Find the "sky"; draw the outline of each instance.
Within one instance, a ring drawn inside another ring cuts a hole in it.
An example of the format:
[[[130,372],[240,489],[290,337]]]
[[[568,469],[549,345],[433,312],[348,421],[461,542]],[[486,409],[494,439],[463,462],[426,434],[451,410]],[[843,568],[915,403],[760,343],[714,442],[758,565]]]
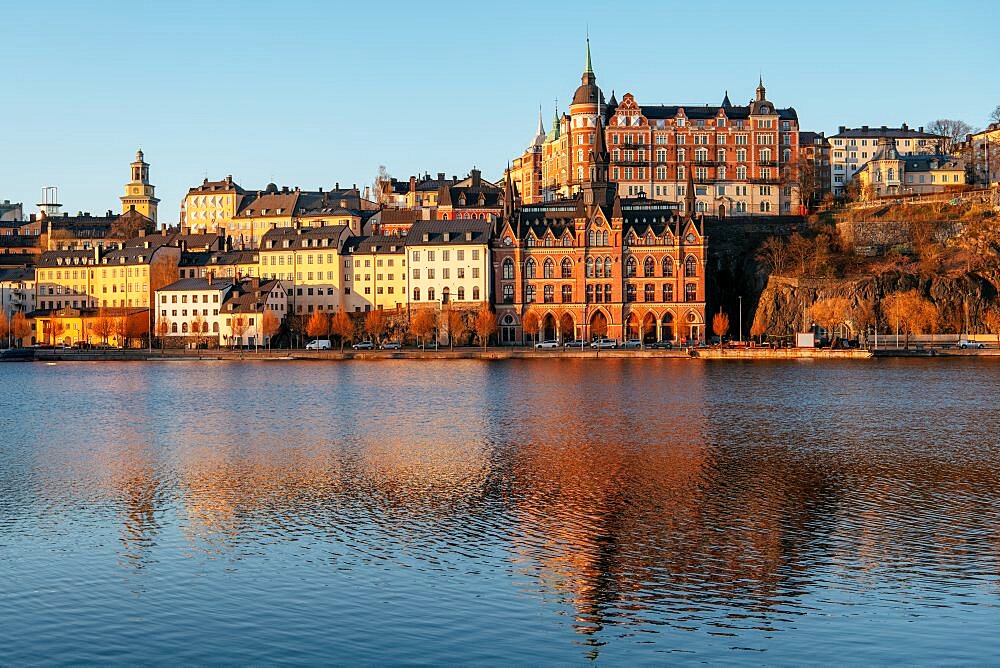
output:
[[[640,104],[718,103],[727,89],[734,104],[749,100],[762,74],[770,101],[797,109],[802,129],[835,133],[839,125],[926,125],[935,118],[957,118],[981,128],[1000,99],[1000,5],[990,0],[839,2],[730,1],[534,2],[244,2],[144,2],[12,0],[1,5],[4,103],[0,107],[0,200],[24,201],[26,214],[34,212],[42,186],[57,185],[64,212],[117,210],[137,146],[143,149],[160,202],[159,222],[175,223],[187,188],[231,174],[244,189],[262,189],[268,182],[311,189],[371,183],[381,164],[397,179],[424,172],[464,175],[477,166],[487,178],[498,179],[506,162],[522,152],[534,135],[540,104],[548,130],[557,98],[563,112],[579,81],[589,32],[597,81],[607,96],[632,92]]]

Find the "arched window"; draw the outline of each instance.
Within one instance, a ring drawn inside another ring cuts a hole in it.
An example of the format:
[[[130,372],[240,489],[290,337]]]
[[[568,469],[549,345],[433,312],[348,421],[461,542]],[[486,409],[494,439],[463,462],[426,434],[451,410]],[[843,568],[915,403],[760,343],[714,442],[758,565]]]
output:
[[[653,277],[655,273],[655,263],[652,257],[647,257],[644,262],[644,277]]]
[[[428,297],[427,297],[429,301],[434,301],[435,299],[435,290],[433,287],[429,287],[431,288],[428,288]]]
[[[568,258],[564,258],[561,263],[561,277],[565,279],[572,278],[572,261]]]
[[[626,277],[630,278],[635,277],[636,273],[637,264],[635,258],[630,256],[627,261],[626,266]]]
[[[545,244],[543,244],[547,247],[552,247],[554,243],[553,237],[552,237],[550,232],[545,238]]]
[[[595,276],[594,269],[594,258],[587,258],[586,263],[586,277],[591,278]]]
[[[673,261],[671,257],[668,256],[663,258],[662,265],[662,273],[663,277],[673,277],[674,271]]]
[[[533,258],[529,258],[525,264],[525,278],[532,279],[536,277],[536,263]]]
[[[547,279],[554,278],[554,271],[555,263],[551,258],[547,258],[543,264],[543,277]]]
[[[478,286],[474,286],[473,289],[473,300],[475,301],[479,301],[480,299],[480,289]]]
[[[673,288],[673,284],[666,283],[662,287],[662,302],[672,302],[674,299]]]
[[[503,279],[510,280],[514,279],[514,264],[512,259],[508,257],[502,261],[502,275]]]
[[[609,245],[609,232],[605,231],[604,230],[602,237],[602,245],[606,246]]]
[[[421,295],[420,288],[416,286],[413,290],[413,301],[420,301]]]
[[[219,332],[219,324],[217,321],[212,323],[212,332],[218,334]]]
[[[594,230],[590,230],[588,234],[588,244],[591,246],[597,245],[595,232]]]
[[[685,277],[697,277],[697,262],[694,256],[688,256],[685,262]]]
[[[887,175],[887,180],[891,182],[892,181],[894,180],[894,174],[895,176],[894,168],[888,168]]]
[[[696,284],[692,283],[687,283],[685,286],[685,302],[691,302],[696,301],[697,288]]]
[[[459,286],[459,287],[457,291],[457,299],[462,302],[465,298],[465,290],[463,286]]]
[[[535,245],[535,238],[530,232],[526,239],[526,245],[529,247],[534,247]]]
[[[171,324],[171,333],[175,334],[178,333],[178,325],[176,322],[172,323]]]
[[[604,261],[605,271],[605,276],[611,279],[612,275],[612,262],[610,257],[606,257]]]
[[[562,239],[562,246],[567,247],[573,246],[572,245],[572,240],[571,236],[567,235],[564,235]]]
[[[506,284],[502,286],[503,296],[503,303],[513,303],[514,297],[514,289],[512,284]],[[478,301],[478,287],[474,287],[474,300]]]
[[[188,323],[184,322],[181,327],[182,333],[188,333],[189,329]]]

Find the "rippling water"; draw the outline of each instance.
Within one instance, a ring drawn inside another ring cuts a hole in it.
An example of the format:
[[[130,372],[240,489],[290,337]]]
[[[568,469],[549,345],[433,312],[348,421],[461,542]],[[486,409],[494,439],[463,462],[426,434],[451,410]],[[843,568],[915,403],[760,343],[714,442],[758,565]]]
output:
[[[1000,654],[1000,419],[1000,362],[944,361],[758,363],[610,359],[488,362],[59,364],[0,365],[0,664],[48,662],[339,662],[344,663],[601,662],[984,662]]]

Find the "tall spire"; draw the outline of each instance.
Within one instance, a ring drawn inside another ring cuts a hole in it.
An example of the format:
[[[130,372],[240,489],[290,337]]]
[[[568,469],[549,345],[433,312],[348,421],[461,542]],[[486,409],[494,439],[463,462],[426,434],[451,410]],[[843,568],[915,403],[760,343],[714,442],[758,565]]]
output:
[[[762,73],[759,77],[759,84],[756,90],[757,96],[757,101],[764,101],[766,92],[764,85],[762,81]]]
[[[545,132],[543,123],[542,112],[542,107],[540,103],[539,108],[538,121],[538,125],[536,134],[544,136]]]
[[[508,162],[506,173],[506,179],[504,191],[503,218],[508,219],[512,216],[514,209],[514,193],[513,182],[511,176],[511,172],[510,163]]]
[[[586,62],[585,73],[593,74],[592,62],[591,55],[589,37],[589,29],[588,34],[586,40]]]

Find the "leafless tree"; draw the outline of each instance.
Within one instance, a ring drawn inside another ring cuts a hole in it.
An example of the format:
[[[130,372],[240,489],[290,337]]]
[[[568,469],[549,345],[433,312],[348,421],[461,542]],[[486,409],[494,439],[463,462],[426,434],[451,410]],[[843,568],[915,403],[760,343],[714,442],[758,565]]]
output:
[[[536,339],[541,327],[541,323],[538,314],[534,311],[529,311],[524,317],[522,323],[523,331],[527,334],[532,337],[533,342],[537,342]]]
[[[453,351],[455,341],[464,335],[467,330],[464,316],[461,310],[457,309],[452,306],[448,310],[446,314],[446,321],[448,329],[449,346]]]
[[[14,315],[11,321],[11,328],[13,335],[19,346],[23,345],[23,340],[31,336],[32,330],[32,326],[22,311],[18,311]]]
[[[945,137],[944,144],[941,148],[944,152],[951,152],[955,144],[964,141],[967,135],[975,131],[973,127],[964,121],[953,119],[937,119],[929,123],[927,127],[927,131],[933,134],[943,135]]]
[[[378,346],[381,342],[381,340],[385,333],[388,324],[382,310],[378,309],[374,309],[367,314],[365,318],[364,329],[365,333],[371,338],[373,345]]]
[[[334,316],[331,320],[330,327],[330,331],[340,339],[341,349],[342,353],[346,342],[354,339],[355,327],[349,314],[341,309]]]
[[[261,334],[266,338],[268,348],[270,351],[273,336],[276,335],[280,327],[280,323],[278,319],[270,309],[266,309],[262,317],[261,324]]]
[[[420,309],[413,314],[410,324],[410,331],[421,343],[425,342],[427,338],[434,334],[437,328],[436,313],[430,309]]]
[[[496,317],[490,306],[487,302],[483,302],[476,316],[475,327],[476,333],[480,340],[485,350],[487,348],[490,336],[497,330],[497,324]]]

